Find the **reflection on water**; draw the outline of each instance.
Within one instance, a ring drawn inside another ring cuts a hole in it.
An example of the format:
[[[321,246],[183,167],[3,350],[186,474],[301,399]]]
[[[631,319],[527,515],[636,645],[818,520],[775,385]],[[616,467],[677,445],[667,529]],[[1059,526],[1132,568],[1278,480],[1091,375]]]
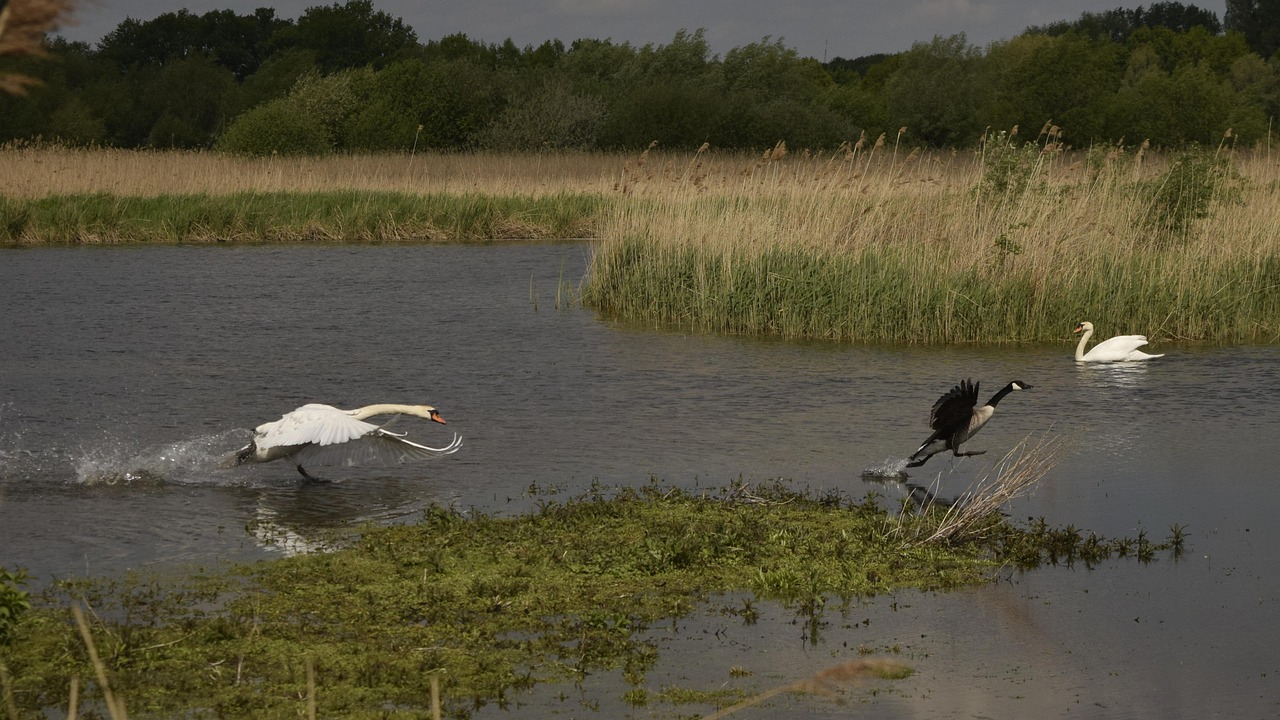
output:
[[[0,320],[0,566],[26,565],[37,579],[312,551],[372,523],[412,522],[431,503],[501,514],[531,508],[530,485],[580,492],[592,483],[635,485],[653,476],[691,488],[781,478],[859,499],[872,490],[892,502],[961,498],[1015,443],[1045,434],[1063,439],[1064,453],[1034,495],[1014,502],[1009,513],[1112,535],[1164,538],[1173,523],[1190,528],[1187,556],[1138,567],[1128,560],[1092,570],[1043,569],[963,592],[854,599],[847,611],[827,608],[819,644],[806,643],[787,608],[759,605],[772,618],[751,626],[712,611],[661,632],[662,659],[645,681],[714,690],[734,665],[748,669],[760,689],[795,682],[858,651],[897,648],[918,674],[875,696],[876,717],[1195,717],[1276,715],[1275,603],[1280,602],[1280,533],[1272,516],[1280,491],[1272,448],[1280,427],[1280,348],[1166,348],[1166,357],[1144,363],[1076,364],[1069,341],[1053,347],[900,348],[712,337],[612,325],[583,310],[558,311],[530,302],[530,287],[554,289],[564,270],[582,272],[586,250],[579,246],[529,247],[332,247],[47,249],[2,253],[0,307],[21,308]],[[352,407],[377,402],[427,402],[438,407],[467,442],[454,456],[391,468],[337,469],[322,483],[304,483],[287,463],[219,468],[263,418],[309,401]],[[925,469],[900,466],[925,435],[931,403],[963,377],[996,387],[1015,377],[1032,384],[974,439],[989,455],[961,459],[939,455]],[[844,717],[848,709],[818,698],[790,698],[797,715]],[[558,713],[556,702],[533,691],[529,716]],[[601,672],[583,684],[623,684],[619,676]],[[776,706],[747,709],[735,717],[772,717]]]

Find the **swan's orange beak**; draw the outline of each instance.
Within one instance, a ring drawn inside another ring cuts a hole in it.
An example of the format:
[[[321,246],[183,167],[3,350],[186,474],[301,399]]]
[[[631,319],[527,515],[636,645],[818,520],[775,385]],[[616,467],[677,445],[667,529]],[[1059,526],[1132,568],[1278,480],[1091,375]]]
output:
[[[1083,329],[1082,326],[1077,326],[1073,329],[1072,333],[1077,333],[1079,332]]]
[[[447,424],[445,420],[440,416],[438,412],[433,411],[431,414],[430,419],[441,424]]]

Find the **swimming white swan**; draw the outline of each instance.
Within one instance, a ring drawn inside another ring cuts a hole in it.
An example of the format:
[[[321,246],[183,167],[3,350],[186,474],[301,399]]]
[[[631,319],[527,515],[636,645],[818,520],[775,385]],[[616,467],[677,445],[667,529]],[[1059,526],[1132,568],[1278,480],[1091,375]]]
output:
[[[261,463],[286,458],[295,464],[299,473],[309,480],[318,480],[304,469],[303,463],[333,464],[348,466],[363,464],[391,464],[452,454],[461,446],[461,440],[455,432],[453,441],[444,448],[433,448],[406,440],[403,433],[395,433],[385,429],[391,420],[381,426],[364,421],[377,415],[413,415],[444,424],[444,420],[433,406],[425,405],[377,404],[351,410],[344,410],[324,404],[307,404],[282,416],[279,420],[262,424],[255,429],[253,441],[235,453],[228,464],[237,465],[247,462]]]
[[[1075,360],[1086,362],[1103,362],[1145,360],[1164,356],[1161,354],[1149,354],[1136,349],[1149,343],[1145,335],[1126,335],[1116,336],[1101,342],[1085,353],[1084,348],[1094,332],[1094,327],[1091,322],[1086,321],[1078,323],[1073,332],[1083,332],[1075,351]]]
[[[987,451],[959,452],[960,445],[978,432],[991,418],[999,401],[1011,392],[1033,387],[1020,381],[1011,382],[994,395],[984,406],[977,407],[979,383],[965,380],[940,397],[932,407],[928,425],[935,431],[908,460],[907,467],[917,467],[923,465],[933,455],[949,449],[958,457],[980,455]]]

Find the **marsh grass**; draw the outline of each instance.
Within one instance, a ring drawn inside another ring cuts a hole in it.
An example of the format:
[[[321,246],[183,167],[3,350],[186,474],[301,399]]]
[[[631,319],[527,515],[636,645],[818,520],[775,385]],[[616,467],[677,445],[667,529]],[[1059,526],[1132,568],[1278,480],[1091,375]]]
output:
[[[0,242],[22,245],[63,244],[276,242],[492,242],[497,240],[578,238],[589,234],[600,200],[593,196],[489,196],[472,193],[421,195],[372,191],[334,191],[326,192],[239,193],[224,195],[121,196],[102,194],[0,200]]]
[[[852,599],[909,588],[945,589],[986,582],[999,567],[1127,553],[1147,561],[1166,546],[1139,540],[1110,541],[1040,525],[1026,531],[1009,524],[994,510],[983,517],[982,532],[937,533],[947,515],[930,511],[903,516],[882,509],[873,497],[860,502],[793,489],[784,483],[742,484],[698,494],[654,482],[638,488],[594,488],[565,501],[542,495],[538,511],[506,518],[430,507],[417,524],[374,528],[338,550],[174,578],[147,576],[61,582],[47,592],[18,625],[4,656],[6,701],[22,712],[58,713],[78,678],[97,678],[82,687],[80,700],[122,717],[125,697],[134,715],[281,718],[310,714],[333,717],[420,717],[428,710],[434,683],[446,712],[456,717],[492,702],[505,707],[520,691],[540,682],[575,682],[591,672],[622,672],[635,700],[664,696],[645,689],[645,677],[660,653],[647,630],[730,592],[752,592],[757,599],[781,601],[814,626],[830,598]],[[758,622],[748,603],[741,614],[744,624]]]
[[[1280,168],[1265,155],[1224,149],[1170,155],[1103,147],[1082,151],[1063,150],[1051,126],[1030,144],[992,133],[977,152],[901,153],[894,139],[864,139],[826,155],[789,150],[782,144],[761,154],[665,153],[653,146],[639,154],[440,154],[252,159],[206,153],[69,150],[44,145],[0,148],[0,243],[175,242],[359,242],[593,238],[595,247],[587,276],[577,293],[558,288],[558,298],[595,308],[611,318],[718,333],[879,342],[945,344],[1062,340],[1084,318],[1114,334],[1144,333],[1154,341],[1280,343]]]
[[[633,203],[613,205],[601,222],[597,246],[583,290],[583,302],[616,318],[721,333],[913,343],[1022,342],[1062,338],[1079,319],[1089,318],[1121,333],[1143,333],[1153,338],[1221,342],[1280,342],[1280,214],[1275,209],[1280,172],[1262,156],[1205,154],[1207,160],[1167,162],[1147,155],[1140,160],[1116,151],[1097,159],[1046,145],[1030,152],[1025,148],[980,154],[925,154],[894,162],[853,154],[757,161],[731,168],[649,176],[646,192]]]

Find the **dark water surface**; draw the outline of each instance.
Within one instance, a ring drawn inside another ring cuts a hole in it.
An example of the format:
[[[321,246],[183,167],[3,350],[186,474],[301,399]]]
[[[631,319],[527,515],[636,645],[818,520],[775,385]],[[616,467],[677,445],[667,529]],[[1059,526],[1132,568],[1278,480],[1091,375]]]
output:
[[[902,459],[927,435],[923,420],[935,397],[963,376],[983,380],[983,397],[1014,378],[1036,386],[1006,398],[991,425],[970,444],[991,454],[958,461],[939,455],[912,476],[950,496],[964,491],[1013,443],[1046,432],[1066,438],[1070,448],[1033,497],[1017,501],[1011,513],[1108,534],[1165,538],[1175,522],[1190,531],[1186,556],[1143,565],[1123,559],[1092,570],[1055,568],[1012,574],[989,586],[948,594],[907,593],[828,608],[816,643],[792,611],[762,603],[762,621],[750,626],[708,611],[659,632],[661,658],[646,684],[714,689],[729,682],[733,665],[754,673],[745,685],[761,689],[790,682],[869,650],[895,649],[916,675],[844,698],[783,697],[739,717],[920,717],[1259,718],[1280,716],[1280,586],[1279,531],[1280,348],[1157,347],[1168,356],[1144,365],[1077,367],[1066,342],[1059,347],[893,348],[710,337],[616,326],[580,309],[556,309],[557,284],[581,277],[588,248],[559,245],[503,247],[161,247],[8,250],[0,258],[0,566],[26,566],[37,580],[281,555],[367,521],[413,520],[427,503],[514,513],[530,507],[529,485],[582,491],[593,481],[635,485],[654,477],[685,487],[781,477],[861,498],[870,488],[893,497],[901,487],[863,482],[861,472]],[[248,438],[248,429],[309,401],[352,407],[378,402],[431,403],[450,421],[446,428],[406,418],[397,428],[428,444],[444,444],[455,430],[465,438],[462,451],[444,459],[393,468],[308,468],[334,482],[305,485],[287,463],[222,469],[216,463]],[[622,682],[605,674],[585,682],[598,713],[543,687],[523,698],[519,716],[646,716],[652,709],[621,706]],[[1098,328],[1101,337],[1141,328]]]

